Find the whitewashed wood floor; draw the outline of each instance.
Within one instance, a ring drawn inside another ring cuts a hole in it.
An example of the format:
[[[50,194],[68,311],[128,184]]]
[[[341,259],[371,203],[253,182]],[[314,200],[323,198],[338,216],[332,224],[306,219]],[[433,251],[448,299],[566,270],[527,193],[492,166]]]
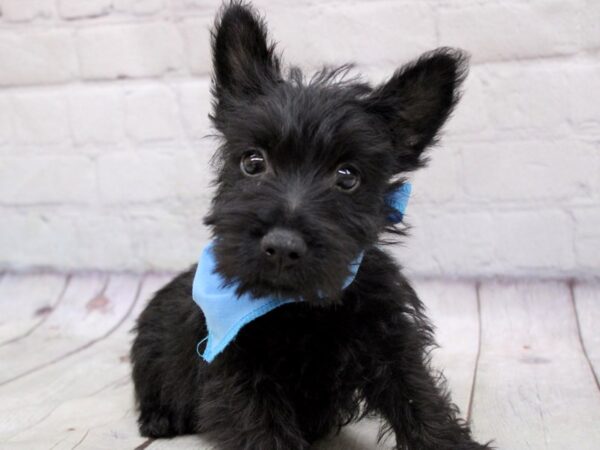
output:
[[[456,402],[472,424],[476,437],[482,441],[493,439],[499,449],[522,450],[529,449],[600,450],[600,284],[569,284],[557,282],[479,283],[423,281],[415,285],[436,325],[440,348],[433,353],[435,366],[444,367]],[[134,320],[154,291],[169,279],[164,276],[105,275],[67,276],[53,274],[31,275],[4,274],[0,279],[0,449],[201,449],[210,447],[198,437],[150,441],[137,434],[129,371],[128,353]],[[376,423],[365,422],[346,428],[340,436],[319,445],[318,449],[361,450],[387,448],[376,444]]]

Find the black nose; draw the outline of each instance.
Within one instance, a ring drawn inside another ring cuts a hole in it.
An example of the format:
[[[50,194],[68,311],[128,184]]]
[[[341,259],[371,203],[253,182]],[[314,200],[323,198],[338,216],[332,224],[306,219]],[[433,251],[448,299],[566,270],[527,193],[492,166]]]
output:
[[[261,249],[266,257],[276,263],[288,266],[293,265],[300,261],[306,253],[307,249],[306,243],[300,234],[291,230],[282,228],[274,228],[265,235],[261,241]]]

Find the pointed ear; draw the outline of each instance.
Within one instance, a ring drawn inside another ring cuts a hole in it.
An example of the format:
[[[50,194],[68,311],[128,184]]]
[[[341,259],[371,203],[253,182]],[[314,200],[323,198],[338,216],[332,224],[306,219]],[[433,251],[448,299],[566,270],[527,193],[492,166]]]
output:
[[[424,164],[422,154],[424,150],[435,142],[437,133],[448,118],[459,99],[459,88],[466,76],[468,69],[468,57],[463,51],[446,48],[441,48],[425,54],[417,60],[402,67],[386,82],[376,88],[365,101],[367,110],[381,119],[389,131],[396,151],[398,155],[399,171],[413,170]]]
[[[235,96],[252,96],[261,94],[268,83],[275,83],[280,77],[279,61],[275,54],[274,45],[268,42],[266,27],[264,23],[250,6],[235,0],[226,4],[222,9],[216,20],[212,35],[212,44],[214,75],[214,93],[218,102],[226,93]]]

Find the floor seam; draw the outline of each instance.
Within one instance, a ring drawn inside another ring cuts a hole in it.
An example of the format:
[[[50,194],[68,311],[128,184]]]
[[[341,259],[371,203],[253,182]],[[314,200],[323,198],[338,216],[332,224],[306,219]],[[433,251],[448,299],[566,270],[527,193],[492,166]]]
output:
[[[574,288],[575,282],[576,281],[572,280],[568,283],[570,299],[572,306],[574,312],[578,339],[583,353],[593,377],[597,388],[600,392],[600,380],[586,348],[585,341],[582,333],[579,312],[577,308],[577,301],[576,303]]]
[[[134,450],[143,450],[150,446],[154,441],[156,439],[152,438],[148,438],[141,444],[135,447]]]
[[[481,352],[482,342],[482,331],[481,308],[481,301],[480,297],[481,283],[477,282],[475,285],[476,297],[477,312],[478,330],[478,342],[472,381],[472,384],[470,392],[469,401],[466,420],[470,422],[472,417],[472,413],[477,379],[477,375],[478,371]]]

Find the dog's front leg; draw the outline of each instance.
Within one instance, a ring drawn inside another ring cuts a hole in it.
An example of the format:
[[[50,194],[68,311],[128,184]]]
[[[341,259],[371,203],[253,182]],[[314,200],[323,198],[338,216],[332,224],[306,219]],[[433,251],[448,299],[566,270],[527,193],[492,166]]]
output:
[[[426,356],[418,344],[412,348],[406,345],[384,345],[385,349],[377,354],[369,355],[370,365],[366,379],[369,380],[363,388],[363,393],[369,410],[380,413],[387,421],[391,429],[395,433],[398,449],[423,450],[472,450],[490,448],[472,441],[469,428],[462,420],[457,417],[458,409],[451,403],[448,395],[438,381],[431,374],[426,361]]]
[[[282,387],[275,382],[266,379],[260,380],[251,374],[239,374],[232,376],[223,375],[206,383],[203,398],[197,415],[201,423],[199,427],[217,444],[217,450],[305,450],[309,447],[297,424],[293,407]]]

